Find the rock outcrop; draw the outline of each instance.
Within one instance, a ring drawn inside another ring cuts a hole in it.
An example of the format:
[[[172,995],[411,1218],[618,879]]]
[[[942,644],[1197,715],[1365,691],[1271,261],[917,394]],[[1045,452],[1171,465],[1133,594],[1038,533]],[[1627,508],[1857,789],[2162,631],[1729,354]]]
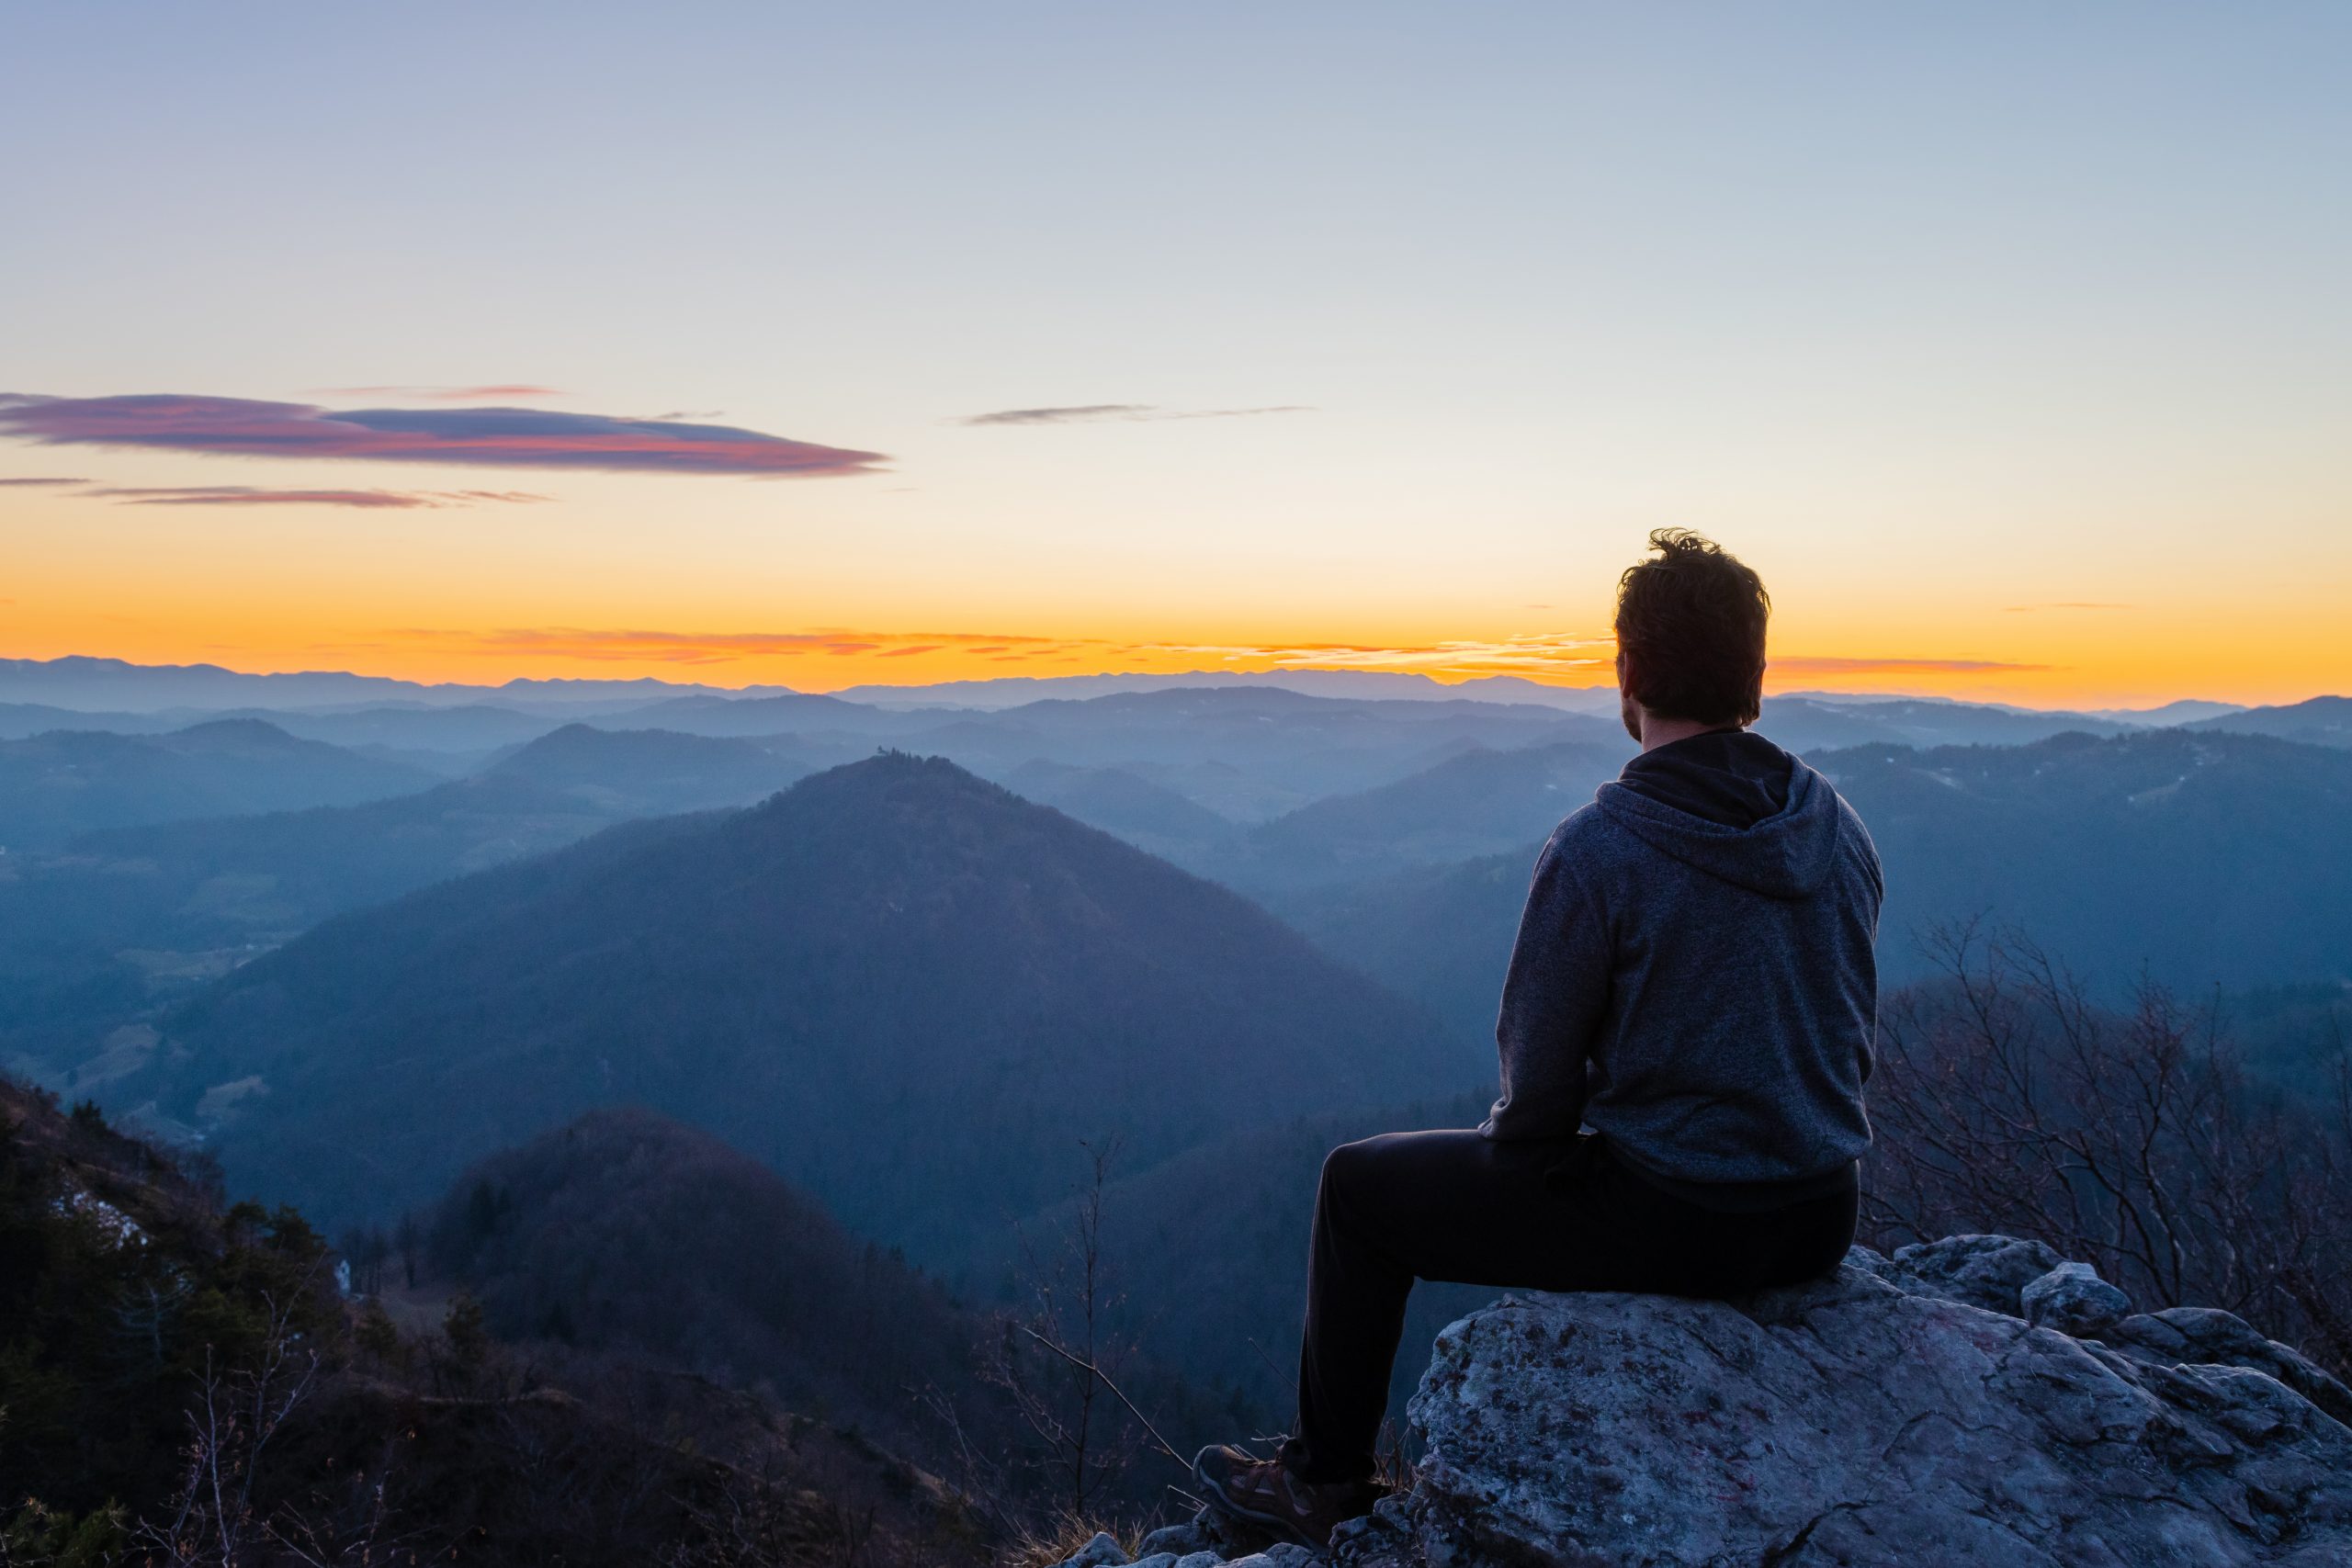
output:
[[[2227,1312],[2183,1308],[2138,1314],[2121,1290],[2034,1242],[1963,1235],[1883,1256],[1858,1247],[1832,1279],[1725,1303],[1617,1294],[1512,1295],[1446,1329],[1409,1411],[1423,1453],[1415,1488],[1342,1530],[1331,1554],[1349,1568],[1516,1568],[1533,1563],[1642,1568],[1826,1568],[1832,1564],[1918,1564],[1957,1568],[2143,1568],[2177,1564],[2343,1568],[2352,1551],[2352,1390]],[[1236,1557],[1249,1543],[1224,1541],[1196,1521],[1146,1543]]]
[[[1725,1303],[1614,1295],[1513,1297],[1446,1330],[1411,1410],[1426,1446],[1405,1554],[1432,1562],[1683,1565],[1883,1563],[1993,1565],[2346,1564],[2352,1553],[2352,1393],[2306,1359],[2224,1313],[2188,1309],[2134,1315],[2122,1292],[2045,1249],[2003,1237],[1957,1237],[1883,1258],[1860,1247],[1832,1280]]]

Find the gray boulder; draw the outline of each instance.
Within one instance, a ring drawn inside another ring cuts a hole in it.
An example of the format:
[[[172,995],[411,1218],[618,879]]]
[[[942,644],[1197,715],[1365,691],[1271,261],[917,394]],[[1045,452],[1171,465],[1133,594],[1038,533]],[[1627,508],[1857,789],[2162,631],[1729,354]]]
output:
[[[2066,1261],[2047,1244],[1996,1235],[1962,1235],[1897,1248],[1879,1275],[1910,1292],[1929,1294],[2012,1316],[2019,1315],[2022,1289]]]
[[[2159,1366],[2191,1364],[2236,1366],[2262,1371],[2302,1395],[2338,1421],[2352,1426],[2352,1390],[2290,1347],[2267,1339],[2233,1314],[2209,1308],[2174,1308],[2129,1316],[2101,1332],[2101,1340],[2132,1359]]]
[[[1138,1546],[1138,1556],[1147,1557],[1164,1552],[1172,1553],[1182,1558],[1213,1548],[1216,1543],[1209,1538],[1200,1521],[1196,1518],[1154,1529],[1143,1537]]]
[[[2023,1314],[2029,1323],[2082,1338],[2096,1337],[2132,1311],[2131,1300],[2122,1291],[2100,1279],[2090,1264],[2066,1261],[2024,1286],[2019,1295]]]
[[[1128,1556],[1108,1532],[1098,1532],[1076,1552],[1062,1562],[1058,1568],[1124,1568],[1129,1562]]]
[[[1414,1495],[1337,1543],[1341,1562],[1476,1565],[1540,1562],[1654,1568],[1801,1568],[1830,1564],[1934,1563],[1943,1568],[2135,1568],[2156,1565],[2352,1563],[2352,1430],[2328,1410],[2343,1385],[2225,1313],[2135,1314],[2104,1325],[2110,1345],[2024,1321],[2029,1286],[2050,1320],[2080,1309],[2091,1322],[2114,1304],[2072,1274],[2050,1283],[2062,1260],[2036,1243],[1962,1236],[1883,1257],[1859,1247],[1834,1279],[1726,1303],[1617,1294],[1518,1295],[1448,1327],[1409,1409],[1427,1450]]]

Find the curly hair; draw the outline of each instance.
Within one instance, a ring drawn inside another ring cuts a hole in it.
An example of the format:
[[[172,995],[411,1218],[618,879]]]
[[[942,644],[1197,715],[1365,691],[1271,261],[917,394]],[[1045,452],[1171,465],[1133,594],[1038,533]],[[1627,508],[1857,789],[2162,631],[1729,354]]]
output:
[[[1632,566],[1621,576],[1614,627],[1623,662],[1623,690],[1657,716],[1710,724],[1749,724],[1759,715],[1770,599],[1757,573],[1708,539],[1688,529],[1668,528],[1651,532],[1648,544],[1656,555]]]

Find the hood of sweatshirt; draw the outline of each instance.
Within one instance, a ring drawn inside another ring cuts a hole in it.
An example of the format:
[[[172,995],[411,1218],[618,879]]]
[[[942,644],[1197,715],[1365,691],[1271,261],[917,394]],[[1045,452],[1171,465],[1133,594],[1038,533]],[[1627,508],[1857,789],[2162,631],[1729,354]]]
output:
[[[1654,848],[1724,882],[1774,897],[1794,899],[1810,894],[1826,878],[1835,862],[1840,823],[1836,791],[1816,772],[1763,738],[1741,730],[1698,735],[1644,753],[1628,761],[1619,780],[1601,785],[1596,799],[1605,814]]]

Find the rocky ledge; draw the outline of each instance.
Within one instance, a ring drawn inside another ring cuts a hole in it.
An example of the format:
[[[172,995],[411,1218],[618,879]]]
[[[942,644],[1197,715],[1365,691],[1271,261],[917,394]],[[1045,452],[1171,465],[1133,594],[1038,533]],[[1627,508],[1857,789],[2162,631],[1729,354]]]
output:
[[[1447,1328],[1409,1410],[1423,1453],[1415,1487],[1342,1531],[1331,1555],[1351,1568],[1471,1568],[1545,1563],[1637,1568],[1804,1568],[1834,1564],[1925,1564],[1995,1568],[2352,1564],[2352,1390],[2224,1311],[2177,1308],[2139,1314],[2121,1291],[2040,1245],[2000,1236],[1958,1236],[1883,1255],[1858,1247],[1832,1279],[1722,1303],[1626,1294],[1514,1295]],[[1146,1551],[1193,1568],[1238,1558],[1246,1548],[1197,1520],[1147,1539]],[[1295,1568],[1306,1552],[1273,1552],[1263,1568]]]

